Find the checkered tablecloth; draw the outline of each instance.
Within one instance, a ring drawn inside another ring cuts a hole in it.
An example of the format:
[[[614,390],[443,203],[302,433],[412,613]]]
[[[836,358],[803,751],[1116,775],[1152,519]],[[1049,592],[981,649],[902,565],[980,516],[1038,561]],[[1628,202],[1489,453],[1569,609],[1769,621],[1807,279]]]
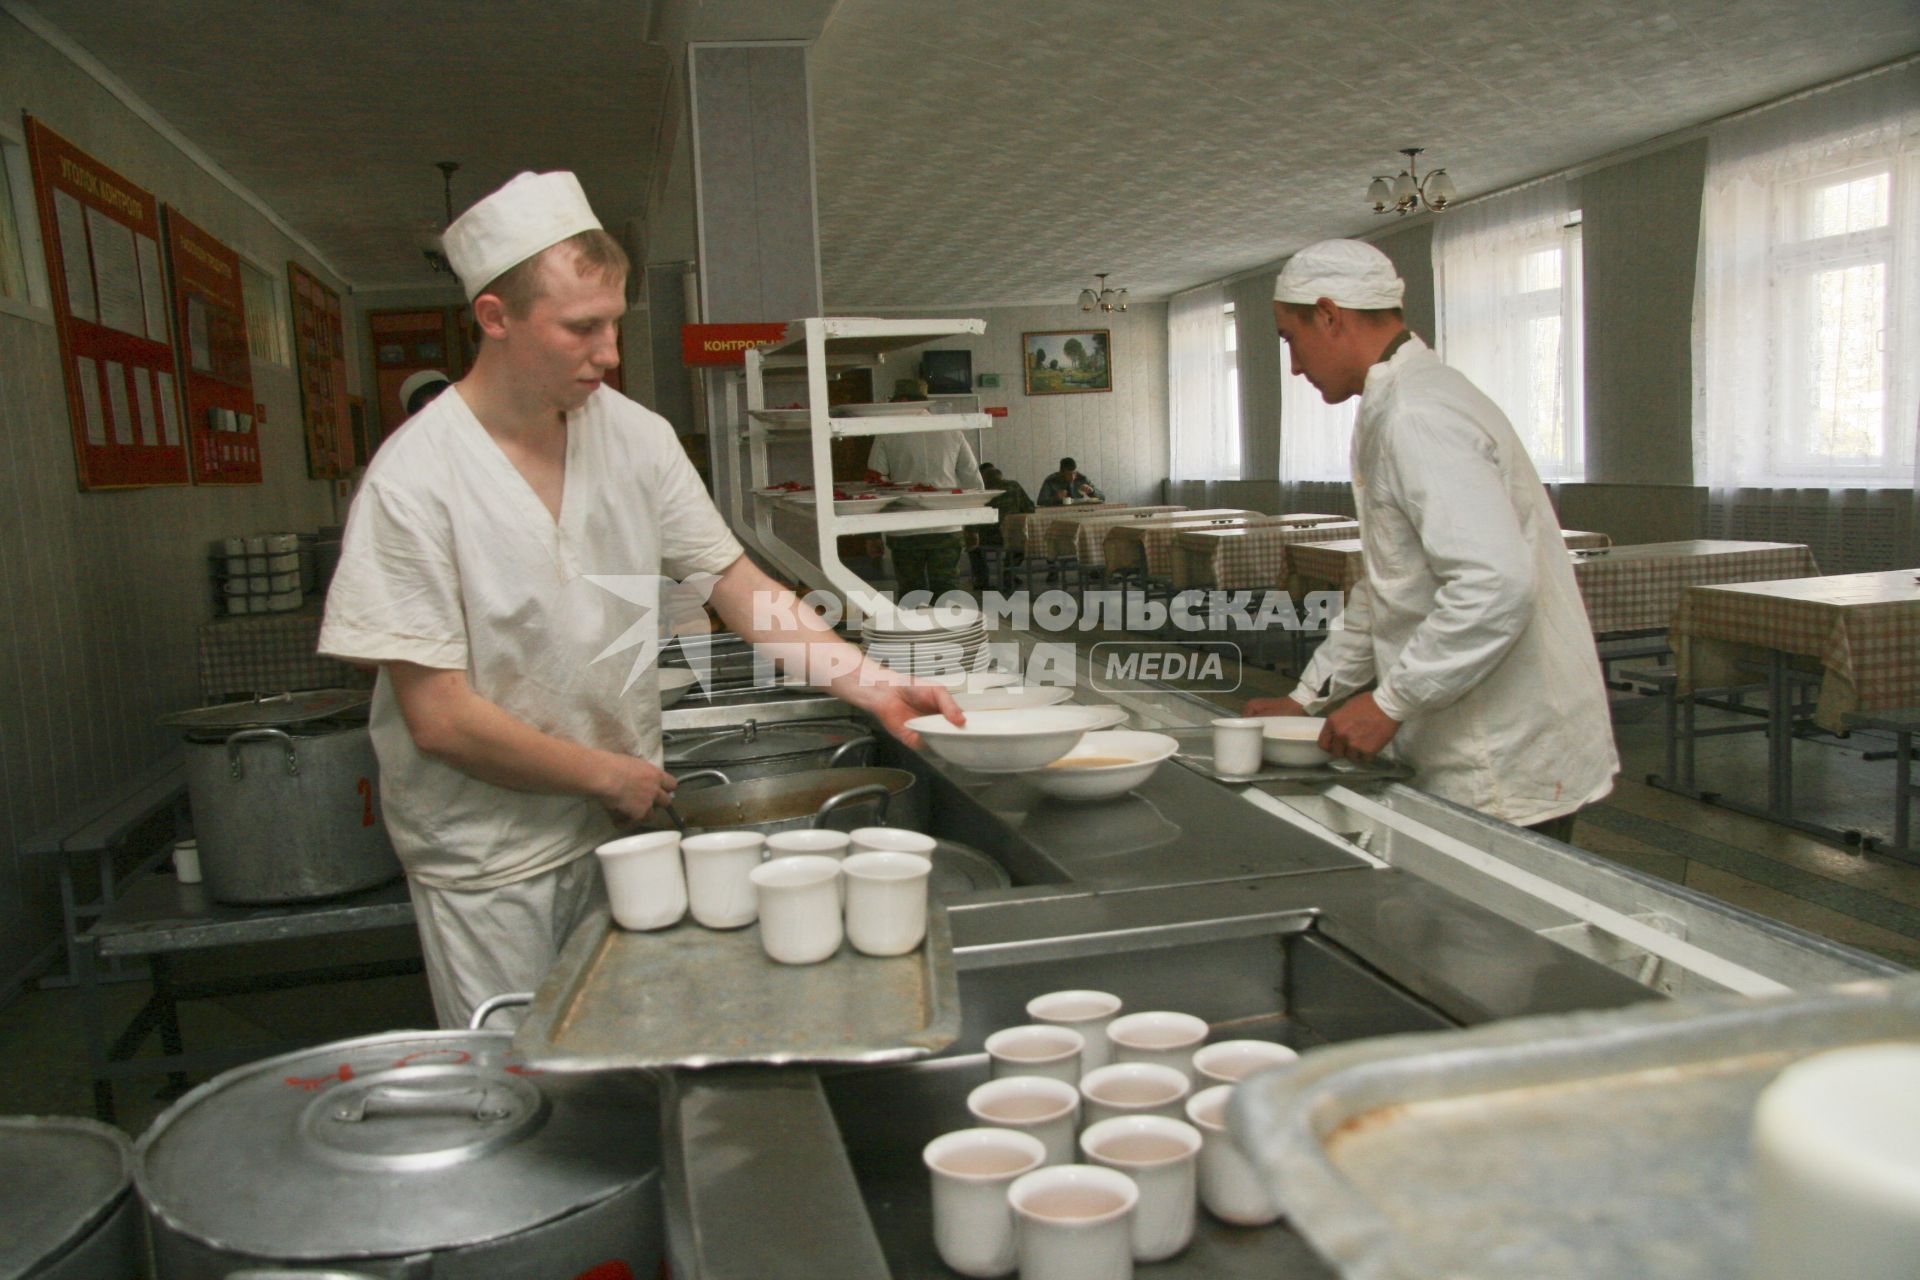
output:
[[[1176,589],[1203,588],[1238,590],[1277,588],[1287,583],[1287,549],[1294,544],[1334,541],[1358,536],[1358,523],[1348,521],[1308,526],[1294,524],[1217,530],[1188,530],[1177,533],[1174,542],[1173,583]]]
[[[1692,586],[1812,577],[1819,571],[1809,548],[1798,544],[1704,540],[1614,546],[1602,554],[1575,558],[1574,569],[1595,635],[1668,627],[1685,591]]]
[[[1083,566],[1100,567],[1103,551],[1099,539],[1115,521],[1147,518],[1152,515],[1185,512],[1187,508],[1176,505],[1132,507],[1117,511],[1080,512],[1050,522],[1047,528],[1046,541],[1047,554],[1056,557],[1081,556]],[[1082,536],[1088,530],[1099,531],[1091,540]],[[1030,530],[1030,545],[1039,545]],[[1086,557],[1089,551],[1096,558],[1090,562]]]
[[[1207,509],[1191,511],[1183,507],[1171,506],[1161,508],[1143,507],[1068,521],[1054,522],[1049,531],[1049,549],[1054,556],[1077,556],[1084,567],[1101,567],[1105,565],[1105,536],[1114,528],[1164,518],[1190,518],[1223,517],[1244,514],[1237,509]]]
[[[1719,686],[1752,678],[1736,664],[1776,651],[1817,664],[1824,672],[1814,722],[1828,731],[1843,731],[1847,714],[1920,705],[1920,568],[1894,571],[1688,587],[1670,625],[1681,692]]]
[[[1362,545],[1360,539],[1346,539],[1337,542],[1299,545],[1289,553],[1289,570],[1295,589],[1307,586],[1315,588],[1333,587],[1344,593],[1349,592],[1365,575]],[[1568,549],[1603,548],[1611,545],[1608,535],[1583,531],[1561,530]]]
[[[222,619],[203,624],[198,634],[197,661],[203,700],[210,704],[254,695],[320,688],[364,688],[372,685],[373,674],[316,654],[321,618],[320,602],[315,600],[298,612]]]
[[[1046,554],[1047,532],[1053,522],[1065,517],[1083,516],[1092,512],[1117,510],[1128,506],[1123,503],[1085,503],[1072,506],[1045,507],[1018,517],[1007,527],[1007,546],[1014,550],[1024,550],[1031,546],[1037,556]]]
[[[1107,530],[1104,547],[1108,570],[1123,569],[1143,570],[1149,579],[1170,580],[1172,576],[1175,539],[1180,532],[1210,528],[1262,527],[1276,525],[1318,523],[1320,516],[1277,515],[1254,512],[1238,512],[1229,515],[1207,516],[1196,513],[1152,518],[1133,524],[1116,526]]]

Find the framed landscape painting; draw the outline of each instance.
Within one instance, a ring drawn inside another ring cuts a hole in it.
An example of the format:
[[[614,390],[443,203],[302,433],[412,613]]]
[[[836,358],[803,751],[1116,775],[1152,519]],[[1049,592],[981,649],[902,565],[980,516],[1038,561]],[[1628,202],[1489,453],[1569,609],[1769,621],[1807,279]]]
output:
[[[1023,332],[1023,360],[1026,395],[1042,395],[1097,392],[1109,392],[1113,390],[1110,329]]]

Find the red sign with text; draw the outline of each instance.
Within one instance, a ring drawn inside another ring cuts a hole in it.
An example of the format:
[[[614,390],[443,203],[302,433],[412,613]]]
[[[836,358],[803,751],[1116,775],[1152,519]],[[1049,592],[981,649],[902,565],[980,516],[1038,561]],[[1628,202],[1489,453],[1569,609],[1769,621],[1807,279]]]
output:
[[[690,366],[739,366],[744,364],[744,352],[750,348],[770,345],[784,339],[787,326],[783,323],[746,323],[742,324],[703,324],[682,326],[683,363]]]

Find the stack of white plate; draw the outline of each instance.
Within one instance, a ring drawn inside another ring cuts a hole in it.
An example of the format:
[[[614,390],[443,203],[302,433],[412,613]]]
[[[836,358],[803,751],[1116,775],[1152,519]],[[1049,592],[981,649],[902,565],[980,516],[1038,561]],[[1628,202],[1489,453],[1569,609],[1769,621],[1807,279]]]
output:
[[[977,610],[963,607],[926,607],[915,609],[891,609],[869,621],[863,633],[863,646],[870,657],[886,666],[916,676],[982,671],[988,662],[983,616]]]

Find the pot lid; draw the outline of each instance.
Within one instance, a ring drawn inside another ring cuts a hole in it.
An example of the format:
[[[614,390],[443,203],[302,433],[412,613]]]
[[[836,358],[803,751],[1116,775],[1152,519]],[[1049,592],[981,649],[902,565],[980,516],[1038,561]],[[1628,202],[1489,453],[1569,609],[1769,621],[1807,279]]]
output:
[[[1001,865],[974,847],[954,841],[938,840],[931,860],[933,868],[929,884],[930,896],[943,902],[967,896],[975,892],[1010,887],[1012,878]]]
[[[67,1251],[70,1243],[90,1232],[114,1210],[130,1184],[130,1143],[120,1131],[92,1121],[63,1117],[0,1117],[0,1221],[8,1225],[0,1234],[0,1276],[31,1275],[46,1260]]]
[[[521,1067],[509,1053],[509,1032],[404,1032],[347,1041],[245,1065],[201,1085],[162,1114],[135,1147],[134,1177],[149,1208],[172,1228],[219,1249],[299,1262],[382,1256],[470,1246],[516,1235],[583,1208],[658,1172],[657,1099],[644,1077],[623,1073],[552,1075]]]
[[[283,727],[320,719],[345,717],[356,714],[364,718],[371,700],[371,691],[348,689],[323,689],[284,694],[181,711],[161,717],[161,724],[201,731]]]
[[[806,722],[762,727],[749,719],[744,725],[676,742],[666,748],[666,760],[669,766],[692,765],[723,767],[728,763],[745,764],[812,752],[828,751],[864,734],[864,730],[850,722]]]

